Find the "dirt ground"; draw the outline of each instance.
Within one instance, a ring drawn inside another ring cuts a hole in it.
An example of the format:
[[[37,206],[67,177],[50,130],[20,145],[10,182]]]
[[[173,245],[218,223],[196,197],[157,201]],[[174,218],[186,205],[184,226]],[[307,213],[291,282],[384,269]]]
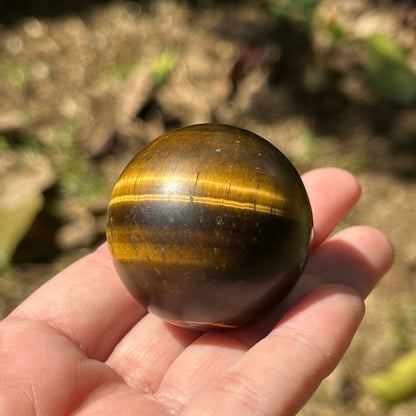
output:
[[[416,68],[416,7],[409,1],[332,0],[311,1],[315,8],[312,16],[301,1],[95,1],[54,3],[46,1],[0,6],[0,212],[6,212],[13,194],[41,195],[42,207],[0,274],[0,317],[5,315],[37,287],[68,264],[104,241],[106,208],[111,189],[124,166],[142,146],[166,130],[192,123],[221,122],[248,128],[273,142],[290,158],[300,172],[323,166],[336,166],[355,172],[362,186],[362,199],[339,227],[365,223],[381,229],[391,238],[396,250],[396,264],[367,301],[367,315],[344,360],[300,413],[304,416],[326,415],[399,416],[416,414],[416,398],[390,407],[361,390],[363,377],[384,369],[400,355],[416,348],[416,213],[416,82],[412,76]],[[371,47],[375,35],[381,35],[396,42],[405,50],[409,67],[404,67],[403,60],[385,58],[400,55],[389,43],[378,56]]]

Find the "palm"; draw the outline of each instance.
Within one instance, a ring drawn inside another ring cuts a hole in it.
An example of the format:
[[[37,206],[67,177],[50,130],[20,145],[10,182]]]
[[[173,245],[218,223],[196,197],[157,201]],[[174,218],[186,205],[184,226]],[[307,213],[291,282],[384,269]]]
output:
[[[294,414],[310,396],[319,383],[335,366],[345,351],[363,315],[362,300],[390,266],[393,255],[389,243],[379,231],[364,227],[357,227],[345,230],[321,245],[336,224],[359,198],[359,187],[351,176],[342,171],[323,169],[307,174],[304,179],[312,204],[315,224],[314,251],[305,274],[290,297],[271,314],[260,322],[237,330],[204,333],[172,326],[147,313],[125,290],[114,271],[105,246],[71,266],[40,289],[3,321],[0,327],[0,406],[4,415],[63,415],[75,413],[81,415],[131,414],[150,415],[182,415],[262,414],[285,415]]]

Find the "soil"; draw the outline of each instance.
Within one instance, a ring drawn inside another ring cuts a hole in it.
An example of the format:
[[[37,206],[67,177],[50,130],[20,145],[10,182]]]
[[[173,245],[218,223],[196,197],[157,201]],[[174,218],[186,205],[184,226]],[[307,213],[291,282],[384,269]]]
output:
[[[21,181],[22,169],[32,172],[34,163],[44,166],[42,180],[35,182],[45,202],[31,227],[16,249],[9,266],[0,273],[0,317],[4,316],[41,284],[72,261],[93,249],[105,239],[105,212],[111,189],[124,166],[143,145],[167,130],[190,123],[217,122],[238,125],[258,133],[278,146],[301,172],[324,166],[336,166],[355,172],[362,186],[362,199],[340,226],[367,224],[381,229],[391,238],[396,250],[396,264],[367,301],[367,315],[345,358],[300,414],[304,416],[321,415],[416,415],[416,398],[389,408],[377,399],[362,392],[361,382],[365,376],[384,369],[400,355],[416,347],[416,231],[415,227],[416,187],[416,107],[414,102],[400,102],[369,87],[363,74],[366,55],[361,39],[380,32],[395,39],[408,51],[411,64],[416,68],[416,7],[409,1],[321,1],[312,21],[295,13],[285,19],[270,11],[271,1],[97,1],[44,2],[5,2],[0,5],[0,174],[0,191],[4,190],[4,181]],[[36,186],[29,179],[26,186]]]

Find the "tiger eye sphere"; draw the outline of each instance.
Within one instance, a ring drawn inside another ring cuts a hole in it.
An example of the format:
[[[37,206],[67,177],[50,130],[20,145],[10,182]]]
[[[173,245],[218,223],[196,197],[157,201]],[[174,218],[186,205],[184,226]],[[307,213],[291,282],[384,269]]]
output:
[[[124,170],[114,188],[109,205],[107,231],[108,243],[115,267],[126,287],[139,302],[151,312],[173,324],[206,330],[214,328],[234,328],[256,320],[282,300],[297,282],[308,257],[312,227],[311,207],[303,184],[295,168],[279,150],[266,140],[246,130],[226,125],[203,124],[184,127],[164,134],[149,144],[137,154]]]

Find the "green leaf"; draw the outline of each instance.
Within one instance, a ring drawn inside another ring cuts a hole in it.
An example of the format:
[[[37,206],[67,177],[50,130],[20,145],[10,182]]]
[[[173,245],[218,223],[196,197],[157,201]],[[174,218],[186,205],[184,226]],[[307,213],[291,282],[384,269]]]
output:
[[[158,56],[154,65],[151,75],[152,79],[155,84],[159,84],[163,83],[167,79],[174,69],[176,65],[178,58],[177,54],[170,51],[165,51]]]
[[[410,398],[416,394],[416,351],[412,351],[398,359],[397,361],[392,364],[390,368],[383,372],[372,375],[366,378],[363,384],[366,391],[380,398],[385,402],[390,404],[397,403]]]
[[[17,246],[21,240],[25,235],[31,226],[36,216],[42,208],[44,201],[43,194],[40,192],[32,195],[16,206],[8,207],[0,206],[0,267],[6,266],[12,257]]]

